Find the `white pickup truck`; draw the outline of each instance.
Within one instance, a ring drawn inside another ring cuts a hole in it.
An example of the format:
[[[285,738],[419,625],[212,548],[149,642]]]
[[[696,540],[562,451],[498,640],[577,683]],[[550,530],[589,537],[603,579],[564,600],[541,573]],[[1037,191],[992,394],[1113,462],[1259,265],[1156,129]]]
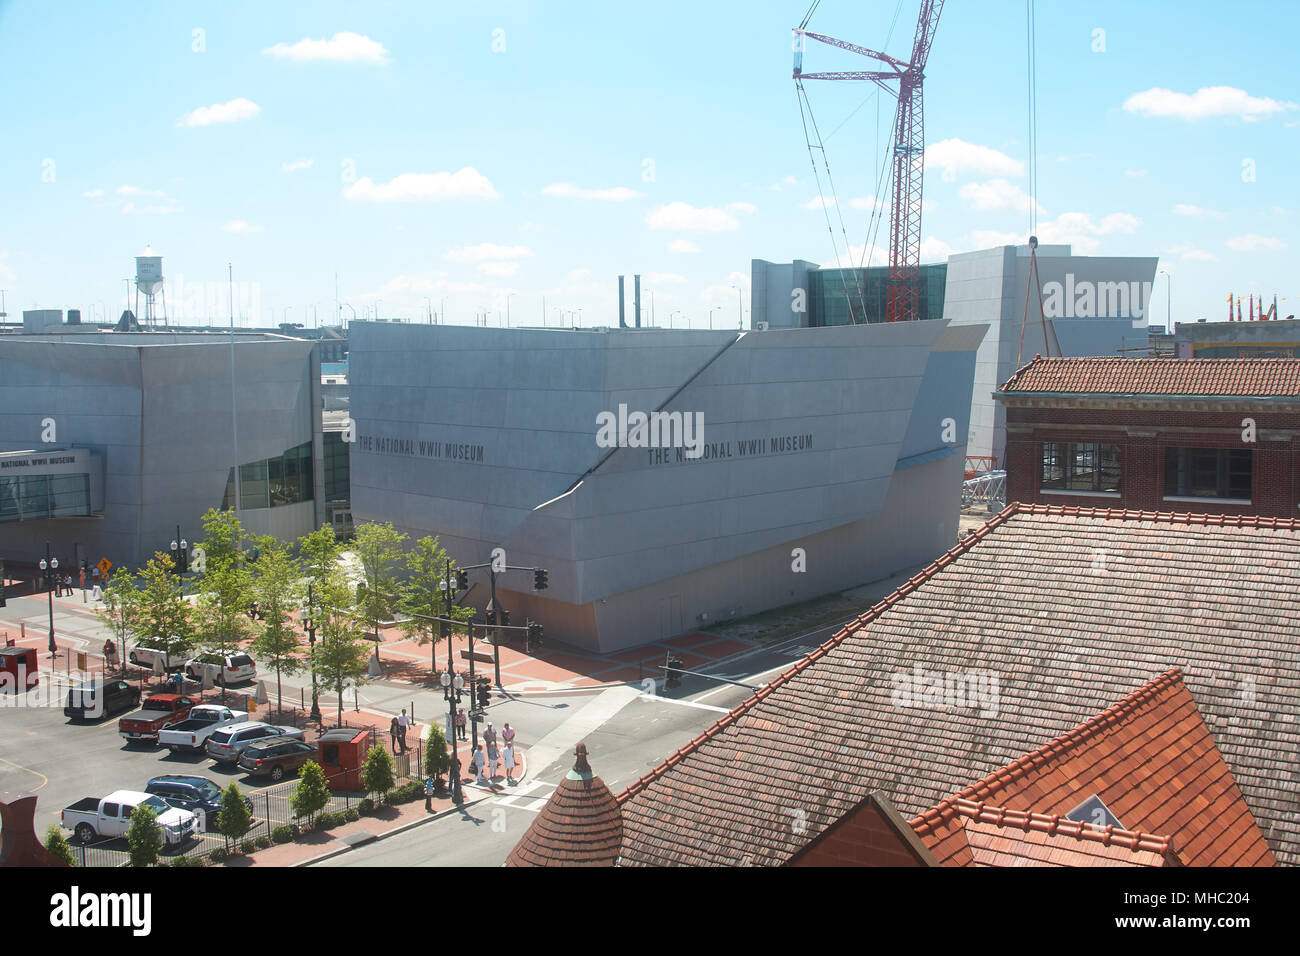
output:
[[[242,712],[236,713],[225,706],[206,704],[196,706],[191,709],[186,720],[163,729],[159,733],[158,743],[174,752],[190,749],[199,749],[203,748],[209,736],[216,730],[230,724],[246,720],[248,716]]]
[[[76,838],[84,844],[99,838],[113,838],[125,836],[130,828],[132,812],[140,805],[146,805],[154,810],[165,843],[169,845],[180,843],[194,836],[196,824],[194,812],[170,806],[158,797],[147,793],[121,790],[102,798],[87,797],[64,809],[61,814],[62,827],[73,831]]]

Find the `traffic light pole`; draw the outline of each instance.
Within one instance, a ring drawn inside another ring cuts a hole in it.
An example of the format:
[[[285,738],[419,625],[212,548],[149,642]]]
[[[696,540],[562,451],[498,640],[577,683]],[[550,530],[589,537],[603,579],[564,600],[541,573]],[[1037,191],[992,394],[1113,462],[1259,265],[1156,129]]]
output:
[[[488,606],[492,611],[493,617],[489,625],[493,628],[494,670],[495,685],[501,689],[499,651],[502,611],[497,605],[495,593],[495,576],[498,570],[492,562],[484,564],[460,567],[459,571],[464,572],[485,568],[489,569],[491,594]],[[534,588],[539,590],[546,588],[548,574],[545,569],[519,566],[505,566],[502,571],[532,571],[534,575]],[[471,669],[473,665],[473,657],[471,648]]]
[[[449,768],[449,781],[453,802],[459,805],[463,800],[463,794],[457,753],[456,712],[457,696],[453,685],[454,677],[452,647],[453,641],[450,625],[446,622],[438,622],[447,640],[447,657],[448,663],[447,674],[449,681],[446,691],[449,707],[447,739],[450,743],[451,749]],[[451,565],[449,559],[446,564],[446,572],[443,584],[445,594],[446,616],[449,620],[452,615],[452,586]]]

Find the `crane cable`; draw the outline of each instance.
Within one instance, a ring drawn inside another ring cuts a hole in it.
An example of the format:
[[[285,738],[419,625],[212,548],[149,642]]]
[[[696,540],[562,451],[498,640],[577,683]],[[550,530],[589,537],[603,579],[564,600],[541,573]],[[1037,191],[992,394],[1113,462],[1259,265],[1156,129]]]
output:
[[[1050,357],[1051,349],[1046,323],[1041,280],[1036,257],[1037,241],[1036,237],[1038,204],[1037,141],[1036,43],[1036,17],[1035,0],[1026,0],[1027,48],[1027,99],[1029,162],[1029,197],[1028,210],[1030,242],[1030,262],[1016,367],[1020,369],[1023,356],[1023,345],[1031,288],[1036,287],[1044,341],[1044,353]]]

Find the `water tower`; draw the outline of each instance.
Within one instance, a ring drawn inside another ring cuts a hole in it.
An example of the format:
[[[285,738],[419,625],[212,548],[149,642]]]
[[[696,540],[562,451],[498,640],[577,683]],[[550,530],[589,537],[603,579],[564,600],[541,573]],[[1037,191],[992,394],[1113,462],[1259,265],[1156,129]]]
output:
[[[143,315],[146,328],[154,327],[158,314],[155,309],[155,297],[161,295],[162,299],[162,319],[166,325],[165,291],[162,270],[162,257],[154,255],[151,247],[146,247],[142,255],[136,257],[136,269],[135,284],[137,292],[135,313],[140,316],[139,303],[140,292],[145,295],[145,311]]]

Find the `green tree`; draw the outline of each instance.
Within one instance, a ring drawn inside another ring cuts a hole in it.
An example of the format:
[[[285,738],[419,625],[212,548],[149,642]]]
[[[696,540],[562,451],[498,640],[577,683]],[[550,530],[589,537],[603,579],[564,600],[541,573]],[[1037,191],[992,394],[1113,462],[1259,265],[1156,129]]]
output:
[[[226,842],[227,850],[232,842],[240,840],[252,827],[252,815],[236,783],[232,781],[222,793],[221,806],[218,815],[218,827]]]
[[[449,565],[447,555],[436,538],[427,536],[416,540],[414,549],[406,555],[407,582],[399,589],[400,601],[399,606],[403,613],[410,616],[399,625],[406,635],[418,638],[421,645],[440,639],[440,635],[449,633],[450,627],[440,627],[437,622],[421,619],[433,617],[446,617],[448,609],[444,585]],[[457,621],[468,621],[474,614],[474,608],[457,606],[453,602],[450,616]],[[454,589],[455,567],[453,563],[450,567]],[[433,669],[438,670],[435,662]]]
[[[309,823],[313,821],[316,815],[328,805],[331,795],[321,766],[314,761],[308,760],[301,769],[299,780],[290,798],[291,807],[298,817],[306,817]]]
[[[343,690],[349,686],[359,686],[365,682],[369,654],[363,621],[351,604],[352,594],[341,571],[336,569],[315,594],[318,625],[318,639],[314,652],[315,669],[321,683],[336,692],[338,701],[338,720],[341,725],[343,703]]]
[[[137,626],[139,594],[134,575],[124,566],[118,566],[105,584],[103,591],[104,607],[95,610],[96,617],[109,628],[117,639],[119,659],[124,665],[128,652],[128,636],[135,632]]]
[[[247,611],[253,600],[252,575],[247,566],[243,549],[247,536],[235,512],[210,509],[202,518],[205,537],[201,545],[205,553],[204,569],[199,576],[199,593],[196,603],[198,623],[205,649],[224,658],[237,652],[253,629]],[[226,695],[225,675],[222,667],[220,674],[223,701]]]
[[[332,525],[324,524],[318,529],[300,538],[298,542],[298,551],[303,571],[309,583],[316,589],[323,588],[328,580],[339,568],[339,560],[343,547],[336,539]]]
[[[170,555],[158,551],[137,574],[141,584],[133,608],[133,628],[138,645],[165,652],[171,665],[178,660],[183,661],[194,647],[193,609],[182,595],[180,583],[174,573],[174,562]]]
[[[145,804],[139,804],[131,814],[131,821],[127,836],[129,851],[130,865],[134,867],[145,867],[155,865],[162,846],[162,833],[153,808]]]
[[[425,774],[434,778],[436,789],[441,790],[444,786],[442,777],[450,770],[450,756],[448,752],[446,739],[442,729],[437,723],[431,723],[427,730],[425,760]]]
[[[258,659],[275,670],[277,682],[277,709],[282,711],[282,673],[295,674],[306,666],[296,655],[301,645],[301,639],[290,616],[302,598],[300,582],[303,569],[288,547],[268,536],[257,540],[261,553],[253,578],[253,592],[262,616],[252,648]]]
[[[396,784],[394,765],[391,755],[383,746],[376,746],[370,750],[363,765],[362,780],[364,789],[369,793],[374,792],[379,793],[381,802],[386,802],[388,793]]]
[[[402,544],[408,536],[399,532],[389,523],[366,522],[357,527],[352,545],[363,575],[363,586],[358,597],[358,610],[361,617],[373,631],[373,639],[377,647],[381,640],[379,626],[381,622],[392,618],[400,603],[401,589],[398,576],[404,554]]]
[[[51,825],[47,830],[44,843],[45,848],[53,855],[64,862],[69,866],[77,866],[76,859],[59,825]]]

